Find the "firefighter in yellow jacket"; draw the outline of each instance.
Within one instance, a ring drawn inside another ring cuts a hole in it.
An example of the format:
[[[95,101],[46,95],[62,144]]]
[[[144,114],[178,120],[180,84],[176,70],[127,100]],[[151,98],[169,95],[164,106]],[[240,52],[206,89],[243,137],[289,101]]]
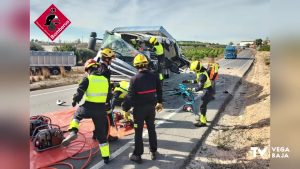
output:
[[[101,74],[98,70],[98,63],[92,59],[89,59],[85,64],[85,70],[89,75],[82,80],[77,90],[76,94],[74,94],[73,99],[72,106],[75,107],[80,101],[84,97],[85,102],[81,105],[77,109],[71,122],[70,123],[69,130],[70,134],[63,140],[62,144],[66,147],[69,143],[77,138],[77,133],[79,129],[79,122],[84,118],[92,118],[95,127],[96,137],[99,143],[100,150],[104,163],[108,163],[110,155],[109,145],[107,139],[108,134],[107,127],[108,123],[107,114],[105,110],[105,104],[107,101],[107,97],[109,89],[109,83],[107,78]]]
[[[206,117],[207,107],[208,103],[212,100],[213,92],[211,81],[208,75],[207,70],[207,69],[203,67],[201,62],[199,61],[193,61],[190,65],[190,70],[195,72],[196,74],[196,79],[194,80],[185,80],[181,82],[186,83],[193,83],[197,84],[197,87],[193,88],[189,88],[189,90],[196,92],[202,90],[204,92],[201,98],[202,100],[200,107],[200,115],[199,122],[195,123],[194,125],[197,127],[201,127],[206,126],[206,121],[207,123]]]
[[[159,43],[157,39],[155,37],[151,37],[149,41],[150,44],[153,45],[153,49],[156,55],[158,61],[157,65],[158,63],[158,71],[159,77],[161,81],[164,80],[163,70],[163,66],[165,62],[164,49],[161,43]]]
[[[113,95],[111,104],[112,110],[114,109],[116,105],[121,105],[121,104],[124,100],[128,93],[129,83],[128,81],[121,81],[119,82],[115,82],[114,84]],[[122,114],[125,121],[127,121],[132,120],[128,111],[127,112],[123,111]]]

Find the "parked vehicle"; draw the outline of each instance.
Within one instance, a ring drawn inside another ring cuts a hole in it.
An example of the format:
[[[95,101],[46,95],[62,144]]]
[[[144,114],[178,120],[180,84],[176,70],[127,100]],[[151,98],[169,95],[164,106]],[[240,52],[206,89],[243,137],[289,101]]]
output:
[[[226,45],[224,56],[225,59],[236,59],[237,57],[237,48],[235,46],[229,45],[227,47]]]
[[[56,75],[60,74],[60,67],[64,67],[65,71],[71,71],[73,65],[74,67],[76,63],[76,55],[74,55],[74,52],[57,52],[37,51],[30,51],[30,68],[31,74],[35,74],[38,72],[40,72],[43,67],[49,69],[49,71],[52,75]]]

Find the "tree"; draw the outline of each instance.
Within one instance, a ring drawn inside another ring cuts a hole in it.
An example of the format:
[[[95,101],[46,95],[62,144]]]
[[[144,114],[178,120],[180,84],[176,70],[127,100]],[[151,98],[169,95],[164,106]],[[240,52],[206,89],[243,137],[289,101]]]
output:
[[[54,47],[53,50],[54,51],[71,51],[75,52],[76,51],[76,47],[75,47],[71,44],[62,44],[64,45]]]
[[[233,45],[234,43],[233,42],[229,42],[229,45]]]
[[[82,40],[79,39],[75,40],[76,45],[77,44],[80,44],[82,42],[80,41]]]
[[[262,39],[256,39],[255,42],[256,46],[261,46],[263,41]]]
[[[30,42],[30,50],[37,51],[44,51],[44,48],[40,45],[34,42]]]
[[[95,57],[96,53],[96,52],[93,51],[88,49],[80,49],[76,50],[75,54],[77,57],[76,56],[77,62],[78,63],[84,63],[89,59]]]

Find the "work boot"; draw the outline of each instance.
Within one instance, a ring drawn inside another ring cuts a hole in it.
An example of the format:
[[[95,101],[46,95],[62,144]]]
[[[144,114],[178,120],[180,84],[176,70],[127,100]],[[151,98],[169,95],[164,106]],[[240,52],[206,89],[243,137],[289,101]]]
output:
[[[77,133],[75,131],[71,131],[69,135],[63,140],[61,144],[64,146],[68,146],[69,145],[71,141],[75,140],[77,137]]]
[[[151,158],[152,160],[156,160],[157,154],[156,152],[151,152],[150,150]]]
[[[110,160],[109,161],[109,157],[102,157],[104,161],[105,164],[108,164]]]
[[[208,125],[205,123],[198,122],[193,124],[195,125],[193,126],[198,127],[204,127]]]
[[[132,161],[137,162],[135,163],[141,164],[142,163],[142,159],[141,156],[136,155],[132,154],[129,159]]]
[[[110,142],[112,142],[118,140],[118,137],[116,136],[109,135],[108,140]]]

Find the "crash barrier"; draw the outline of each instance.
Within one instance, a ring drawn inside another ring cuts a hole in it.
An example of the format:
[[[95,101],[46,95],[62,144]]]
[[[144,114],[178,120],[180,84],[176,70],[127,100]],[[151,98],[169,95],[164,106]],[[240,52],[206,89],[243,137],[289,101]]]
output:
[[[64,111],[58,112],[47,113],[43,115],[33,116],[30,119],[30,168],[43,168],[58,165],[64,165],[69,167],[74,168],[71,163],[63,162],[62,161],[67,159],[80,160],[86,160],[81,168],[85,168],[89,163],[92,157],[97,153],[99,153],[99,146],[97,141],[92,138],[94,127],[94,125],[91,119],[85,119],[81,121],[78,134],[78,138],[72,142],[67,147],[61,146],[61,142],[68,134],[67,130],[68,130],[70,120],[71,120],[76,109],[72,107],[72,109]],[[115,127],[110,127],[110,135],[114,136],[118,136],[120,138],[135,133],[130,123],[124,124],[119,122],[122,118],[119,112],[114,112],[117,126]],[[88,155],[83,156],[80,154],[86,151]]]

